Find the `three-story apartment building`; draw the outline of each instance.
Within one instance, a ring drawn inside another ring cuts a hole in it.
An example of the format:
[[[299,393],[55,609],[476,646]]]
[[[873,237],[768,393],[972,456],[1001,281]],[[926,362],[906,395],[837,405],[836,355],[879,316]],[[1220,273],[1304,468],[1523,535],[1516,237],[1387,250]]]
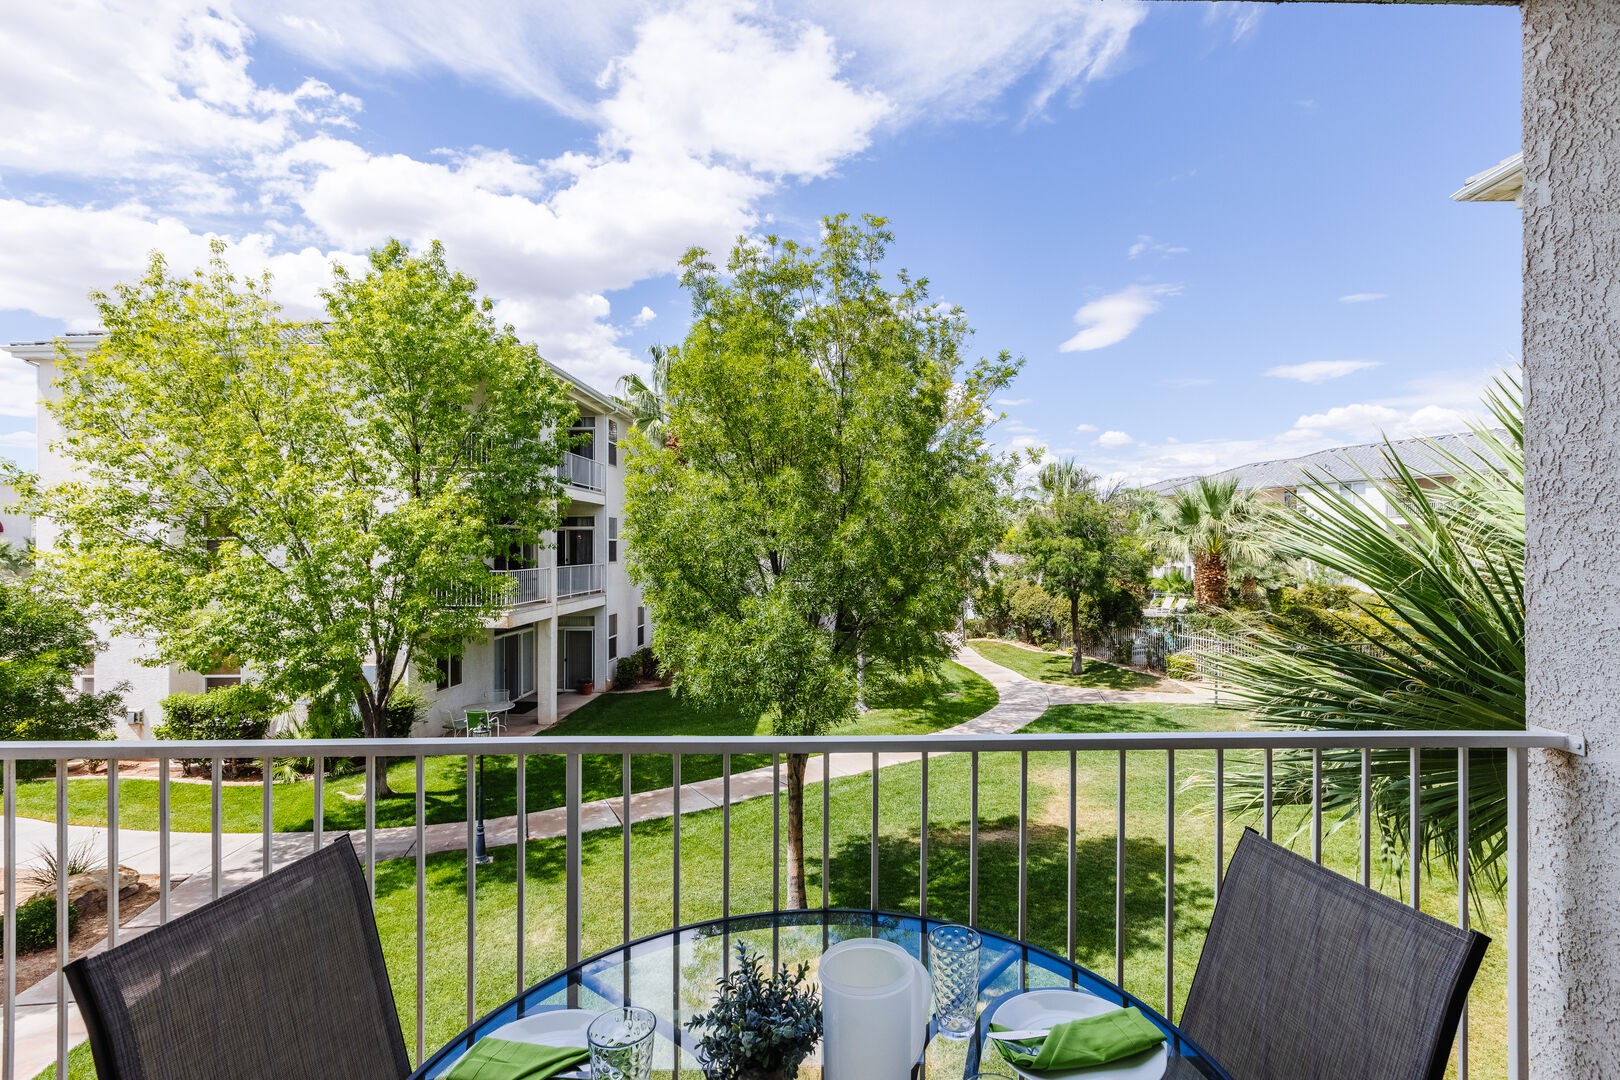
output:
[[[557,718],[558,695],[605,688],[613,679],[615,661],[651,642],[649,616],[639,591],[628,579],[622,539],[624,459],[618,444],[632,418],[616,401],[556,367],[579,411],[573,430],[578,441],[558,469],[567,500],[563,522],[546,544],[496,561],[493,569],[512,580],[504,606],[486,625],[483,635],[468,642],[460,655],[440,660],[437,680],[410,679],[432,703],[424,734],[438,734],[470,706],[499,699],[513,701],[512,717],[548,723]],[[199,673],[173,665],[153,665],[153,643],[141,637],[108,633],[103,626],[99,635],[105,647],[82,678],[103,689],[124,685],[125,713],[117,732],[120,737],[146,737],[161,717],[161,701],[171,693],[197,693],[252,677],[238,668]],[[55,340],[12,343],[6,350],[36,369],[38,470],[46,485],[73,479],[77,465],[55,448],[61,432],[45,403],[57,396],[58,345],[65,344],[69,355],[86,355],[100,345],[100,333],[77,333]],[[34,521],[35,544],[48,551],[57,531],[50,520]]]

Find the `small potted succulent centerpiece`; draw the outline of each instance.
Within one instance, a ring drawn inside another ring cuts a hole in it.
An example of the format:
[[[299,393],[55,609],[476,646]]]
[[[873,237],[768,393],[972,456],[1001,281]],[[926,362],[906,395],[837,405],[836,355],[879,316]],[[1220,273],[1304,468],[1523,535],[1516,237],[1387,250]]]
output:
[[[767,976],[760,954],[752,954],[739,942],[736,963],[730,975],[716,982],[717,996],[709,1012],[692,1018],[686,1026],[704,1032],[696,1047],[707,1080],[793,1080],[799,1066],[820,1040],[823,1032],[822,1010],[818,992],[806,982],[807,964],[790,970],[784,963]]]

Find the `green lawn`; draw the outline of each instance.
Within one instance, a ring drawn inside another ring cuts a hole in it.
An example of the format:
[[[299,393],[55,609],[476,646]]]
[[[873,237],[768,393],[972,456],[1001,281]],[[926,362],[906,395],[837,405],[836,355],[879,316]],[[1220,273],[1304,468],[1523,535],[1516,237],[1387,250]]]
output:
[[[769,733],[769,718],[736,710],[697,708],[665,691],[602,695],[565,719],[550,733],[558,735],[645,736],[651,735],[744,736]],[[990,683],[955,663],[947,663],[937,689],[905,685],[874,696],[874,708],[858,718],[845,733],[859,735],[919,735],[958,725],[990,709],[998,700]],[[440,757],[427,759],[424,786],[428,823],[465,821],[466,760]],[[327,779],[323,798],[325,827],[332,829],[364,828],[363,776],[355,774]],[[527,809],[531,811],[562,805],[564,758],[532,755],[525,760]],[[313,783],[275,784],[271,819],[276,832],[309,831],[313,824]],[[207,831],[211,829],[210,785],[173,782],[170,786],[171,824],[175,831]],[[262,827],[261,789],[257,783],[222,788],[222,829],[227,832],[258,832]],[[157,829],[157,780],[120,779],[120,824],[131,829]],[[414,824],[415,761],[402,761],[390,768],[390,783],[398,797],[378,802],[376,818],[379,827]],[[491,757],[485,761],[485,814],[492,818],[515,813],[515,757]],[[85,777],[69,782],[68,817],[76,825],[106,826],[106,780]],[[622,790],[620,757],[592,756],[583,759],[583,786],[586,799],[618,796]],[[50,777],[18,783],[18,811],[21,816],[55,820],[55,781]],[[652,790],[671,784],[670,762],[667,757],[639,756],[632,759],[632,790]],[[682,782],[694,782],[720,775],[719,755],[691,755],[682,759]],[[768,754],[733,758],[734,772],[770,763]]]
[[[1111,690],[1129,690],[1176,689],[1156,677],[1113,665],[1090,657],[1085,658],[1083,672],[1079,676],[1071,673],[1071,655],[1067,653],[1037,652],[1015,644],[987,639],[977,639],[969,642],[972,648],[987,659],[1031,679],[1053,684]]]
[[[1178,1011],[1191,979],[1211,911],[1216,854],[1211,807],[1212,752],[1179,752],[1169,779],[1162,751],[1127,754],[1125,985],[1157,1008],[1165,999],[1164,900],[1167,793],[1175,791],[1175,919],[1172,1002]],[[1076,959],[1111,978],[1114,961],[1114,871],[1117,752],[1077,754],[1075,797],[1077,821]],[[1065,949],[1069,754],[1030,753],[1028,898],[1031,940],[1061,953]],[[466,1025],[466,858],[459,851],[427,859],[426,1048],[439,1046]],[[819,859],[823,825],[819,785],[810,784],[806,810],[809,891],[817,899],[826,874],[833,905],[865,907],[869,897],[870,777],[834,780],[831,801],[831,863]],[[1016,932],[1018,755],[982,754],[980,784],[980,925],[1006,934]],[[935,916],[967,919],[969,762],[963,755],[940,755],[930,762],[929,906]],[[509,997],[520,980],[514,961],[516,850],[505,846],[476,874],[476,1009],[481,1013]],[[879,907],[915,911],[918,900],[920,766],[910,763],[881,770]],[[536,982],[563,965],[564,848],[560,839],[531,842],[526,852],[526,983]],[[378,864],[377,917],[407,1041],[415,1055],[415,861],[400,860]],[[1208,707],[1143,703],[1057,707],[1025,730],[1032,732],[1226,730],[1243,726],[1240,714]],[[587,955],[620,943],[621,833],[610,829],[584,837],[584,951]],[[772,902],[771,802],[757,799],[732,808],[732,911],[768,910]],[[672,917],[671,822],[663,819],[633,827],[632,935],[666,929]],[[720,813],[712,810],[682,818],[681,922],[715,917],[720,911]],[[1503,1075],[1505,958],[1494,946],[1476,983],[1471,1005],[1474,1076]],[[1455,882],[1437,870],[1424,881],[1423,907],[1441,918],[1455,919]],[[1325,862],[1353,873],[1358,843],[1354,823],[1327,836]],[[1309,837],[1293,835],[1306,816],[1300,808],[1282,807],[1275,818],[1275,837],[1308,852]],[[1487,900],[1474,917],[1481,931],[1498,937],[1504,921],[1500,904]],[[1228,814],[1222,863],[1228,857],[1247,818]],[[1226,753],[1229,770],[1251,763],[1248,751]],[[1379,885],[1400,896],[1403,883],[1388,876]],[[89,1078],[88,1057],[70,1075]]]

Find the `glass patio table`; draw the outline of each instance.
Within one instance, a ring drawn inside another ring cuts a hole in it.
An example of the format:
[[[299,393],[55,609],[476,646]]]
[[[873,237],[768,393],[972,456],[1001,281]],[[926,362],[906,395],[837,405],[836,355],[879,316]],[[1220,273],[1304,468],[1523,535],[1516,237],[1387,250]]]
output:
[[[690,925],[612,948],[538,983],[477,1021],[422,1064],[412,1078],[441,1077],[478,1039],[515,1020],[549,1011],[571,1008],[601,1011],[627,1003],[649,1009],[659,1017],[654,1076],[701,1080],[702,1070],[692,1051],[697,1036],[683,1027],[688,1018],[708,1010],[717,981],[734,966],[738,942],[772,962],[809,963],[813,975],[818,957],[833,943],[850,938],[880,937],[897,943],[926,964],[927,931],[945,920],[867,910],[813,909],[738,916]],[[925,1050],[912,1073],[914,1080],[957,1079],[979,1072],[982,1052],[984,1071],[1012,1077],[1015,1071],[986,1045],[985,1035],[995,1006],[1012,995],[1035,989],[1079,989],[1118,1005],[1136,1007],[1165,1032],[1168,1058],[1163,1077],[1178,1080],[1230,1080],[1227,1073],[1163,1016],[1107,980],[1044,949],[982,929],[978,1030],[965,1039],[946,1038],[930,1024]],[[801,1076],[820,1077],[819,1052],[802,1067]]]

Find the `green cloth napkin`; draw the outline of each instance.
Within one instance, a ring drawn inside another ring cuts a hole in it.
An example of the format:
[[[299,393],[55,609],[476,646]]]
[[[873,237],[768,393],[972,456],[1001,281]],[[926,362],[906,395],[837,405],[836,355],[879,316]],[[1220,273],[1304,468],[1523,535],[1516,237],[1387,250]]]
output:
[[[1033,1071],[1070,1070],[1110,1063],[1154,1047],[1165,1040],[1164,1033],[1134,1007],[1056,1024],[1045,1038],[1016,1044],[992,1039],[1005,1061]],[[1020,1048],[1038,1044],[1040,1050],[1032,1055]],[[1008,1030],[1007,1026],[992,1023],[991,1030]]]
[[[554,1047],[487,1037],[476,1042],[444,1076],[449,1080],[545,1080],[589,1060],[589,1049],[574,1047]]]

